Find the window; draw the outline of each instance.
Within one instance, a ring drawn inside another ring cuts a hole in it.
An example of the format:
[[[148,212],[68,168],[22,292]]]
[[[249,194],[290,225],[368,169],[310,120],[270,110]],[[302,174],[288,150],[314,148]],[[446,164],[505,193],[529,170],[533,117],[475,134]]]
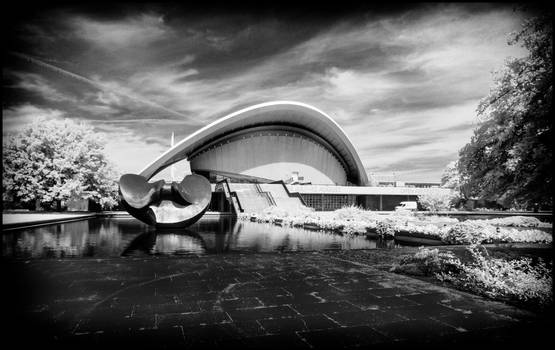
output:
[[[355,205],[356,203],[356,199],[354,195],[348,195],[314,194],[303,194],[302,196],[307,206],[314,208],[317,211],[333,211],[341,208],[346,206]]]

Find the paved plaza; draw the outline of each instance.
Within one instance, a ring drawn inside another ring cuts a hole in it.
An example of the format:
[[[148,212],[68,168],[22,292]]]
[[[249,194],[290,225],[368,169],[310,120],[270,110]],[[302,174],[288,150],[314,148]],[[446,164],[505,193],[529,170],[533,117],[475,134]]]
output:
[[[420,280],[383,271],[369,265],[348,261],[345,254],[340,258],[324,252],[303,253],[234,254],[179,258],[133,258],[8,261],[3,264],[7,271],[3,288],[13,292],[4,301],[13,314],[8,316],[12,327],[6,330],[23,346],[28,342],[44,344],[53,343],[60,348],[96,348],[120,346],[124,348],[263,348],[290,349],[371,347],[375,348],[452,347],[473,344],[538,344],[548,338],[551,324],[534,313],[451,289],[440,287]]]

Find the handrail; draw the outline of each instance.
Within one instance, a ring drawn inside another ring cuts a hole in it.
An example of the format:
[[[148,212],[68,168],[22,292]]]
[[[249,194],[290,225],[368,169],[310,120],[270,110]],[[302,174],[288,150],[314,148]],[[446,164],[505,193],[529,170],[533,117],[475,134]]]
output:
[[[242,212],[244,211],[236,193],[236,192],[230,190],[229,183],[227,179],[222,180],[217,183],[221,183],[224,189],[224,192],[226,196],[226,198],[235,212],[236,215],[238,212]],[[238,208],[235,208],[235,204],[237,204]]]
[[[235,192],[233,192],[233,196],[231,198],[232,205],[237,215],[237,212],[244,212],[244,209],[243,209],[241,204],[238,198],[238,197]],[[238,209],[234,207],[237,205]]]
[[[276,206],[277,206],[277,205],[271,193],[269,192],[264,192],[266,195],[271,205]]]
[[[235,191],[231,191],[229,187],[229,183],[227,179],[224,179],[227,187],[230,194],[230,198],[232,198],[232,203],[234,203],[236,202],[239,208],[238,208],[240,212],[244,212],[244,209],[243,209],[237,194]],[[233,197],[236,200],[234,201],[233,202]]]
[[[261,184],[255,183],[254,184],[257,191],[261,196],[265,197],[268,203],[273,206],[277,206],[277,205],[273,197],[270,192],[266,191],[263,191],[260,185]]]
[[[284,181],[283,180],[279,180],[279,181],[274,182],[274,184],[280,183],[284,188],[289,197],[295,197],[299,199],[304,206],[308,206],[307,205],[304,199],[300,194],[301,193],[291,193],[288,189]]]

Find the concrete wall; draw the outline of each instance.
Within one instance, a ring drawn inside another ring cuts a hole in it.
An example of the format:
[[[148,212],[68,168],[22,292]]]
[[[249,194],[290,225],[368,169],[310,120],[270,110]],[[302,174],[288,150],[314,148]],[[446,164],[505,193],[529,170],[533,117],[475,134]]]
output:
[[[346,185],[346,172],[338,159],[324,146],[305,136],[291,132],[268,131],[249,134],[217,144],[190,159],[191,170],[199,169],[218,170],[278,180],[287,180],[293,171],[298,171],[300,176],[304,176],[305,181],[309,181],[315,184],[331,184]]]

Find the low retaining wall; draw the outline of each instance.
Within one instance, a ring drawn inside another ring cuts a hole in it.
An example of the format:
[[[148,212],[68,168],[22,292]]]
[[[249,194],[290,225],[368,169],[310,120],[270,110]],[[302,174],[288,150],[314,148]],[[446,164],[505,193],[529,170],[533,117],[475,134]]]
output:
[[[412,243],[420,245],[420,244],[425,245],[447,245],[447,243],[443,242],[439,236],[429,235],[424,234],[420,233],[405,231],[396,231],[394,238],[395,240],[407,243]]]
[[[84,220],[99,217],[114,217],[131,218],[132,216],[128,213],[124,211],[87,212],[77,213],[73,212],[68,214],[62,213],[28,212],[17,212],[4,212],[2,222],[2,230],[11,230],[20,229],[68,222]],[[206,212],[203,216],[212,217],[222,217],[233,216],[233,213],[221,212]]]
[[[460,220],[469,219],[487,219],[507,217],[514,216],[521,216],[534,217],[544,222],[552,222],[553,213],[549,212],[541,212],[537,213],[531,212],[522,212],[500,211],[489,212],[487,211],[482,212],[478,211],[441,211],[437,212],[423,211],[418,211],[416,215],[425,215],[430,216],[434,215],[441,216],[446,216],[456,218]]]
[[[84,220],[96,217],[96,213],[68,214],[55,214],[51,215],[47,214],[27,213],[18,213],[11,214],[9,213],[3,213],[2,218],[2,230],[4,231],[34,227],[53,224],[61,223]],[[15,215],[10,217],[6,215]]]

